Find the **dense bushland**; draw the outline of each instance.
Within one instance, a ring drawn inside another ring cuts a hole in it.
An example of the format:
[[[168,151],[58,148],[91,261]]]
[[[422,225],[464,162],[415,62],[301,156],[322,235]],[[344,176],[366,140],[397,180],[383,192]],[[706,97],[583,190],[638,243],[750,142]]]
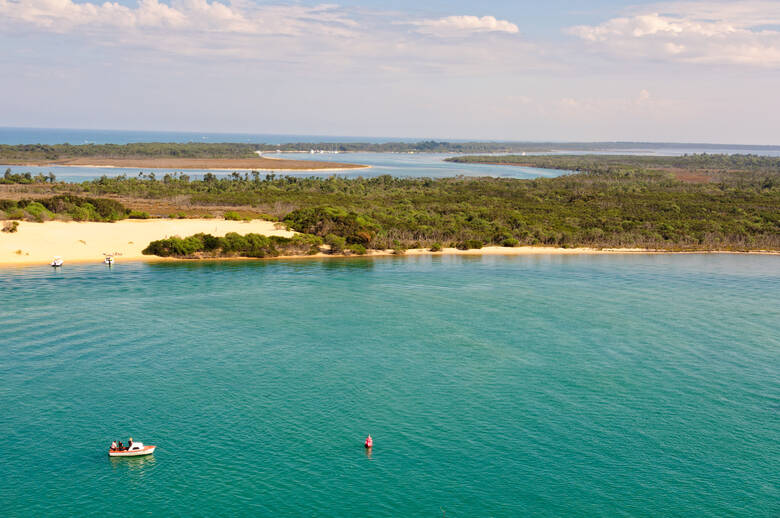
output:
[[[40,222],[53,219],[58,215],[77,221],[101,221],[106,222],[115,221],[126,218],[132,213],[116,200],[101,198],[83,197],[72,195],[58,195],[49,198],[29,199],[21,199],[17,201],[0,199],[0,218],[4,214],[6,219],[15,220],[28,220]]]
[[[708,183],[689,183],[678,181],[669,172],[644,169],[607,169],[547,179],[522,180],[490,178],[452,178],[440,179],[379,177],[351,179],[238,174],[225,178],[210,177],[192,182],[186,175],[169,175],[161,181],[147,177],[123,178],[104,178],[74,186],[63,186],[96,195],[116,194],[146,198],[172,198],[188,194],[190,204],[247,206],[283,219],[292,229],[325,237],[330,233],[370,248],[393,248],[396,241],[407,246],[439,243],[449,246],[473,240],[488,244],[540,244],[562,246],[635,247],[701,249],[726,248],[747,249],[780,248],[780,175],[772,170],[757,169],[742,175],[736,173]]]
[[[253,157],[255,151],[277,151],[308,152],[313,149],[319,150],[347,152],[448,153],[507,153],[565,151],[583,151],[657,149],[659,144],[617,142],[597,143],[491,142],[454,142],[426,140],[424,141],[372,143],[368,142],[295,142],[280,144],[252,143],[205,143],[201,142],[173,143],[87,144],[77,145],[65,144],[47,145],[37,144],[15,145],[0,145],[0,159],[19,160],[43,159],[50,160],[79,157],[142,157],[215,158],[244,158]],[[684,149],[686,145],[660,144],[667,149]],[[766,146],[766,148],[776,150],[776,146]],[[707,148],[708,146],[699,144],[696,146]],[[710,146],[715,150],[719,146]]]
[[[109,195],[132,199],[159,200],[164,205],[229,207],[269,214],[285,222],[290,228],[331,241],[334,247],[356,245],[374,249],[486,245],[532,245],[657,248],[662,249],[780,249],[780,173],[777,169],[779,159],[748,156],[695,156],[683,157],[532,157],[541,160],[558,160],[554,166],[594,163],[577,174],[530,180],[494,178],[397,178],[389,176],[349,179],[339,177],[319,178],[235,173],[222,179],[208,173],[202,181],[180,174],[103,178],[79,184],[55,184],[44,187],[52,191],[99,197]],[[717,173],[698,183],[678,180],[669,166],[695,174],[718,165]]]
[[[216,237],[210,234],[199,233],[185,238],[175,237],[153,241],[143,250],[143,254],[165,257],[229,257],[233,256],[262,258],[267,257],[276,257],[280,255],[310,255],[319,252],[324,241],[317,236],[302,234],[297,234],[290,238],[275,236],[265,236],[253,233],[242,235],[232,232],[222,237]]]
[[[762,187],[772,187],[780,178],[780,157],[732,154],[708,154],[707,153],[677,156],[600,155],[519,155],[489,156],[481,155],[448,157],[446,161],[458,163],[482,163],[516,165],[545,168],[569,170],[600,175],[637,174],[643,171],[681,171],[701,173],[704,181],[728,181],[732,183],[751,184],[760,183]]]

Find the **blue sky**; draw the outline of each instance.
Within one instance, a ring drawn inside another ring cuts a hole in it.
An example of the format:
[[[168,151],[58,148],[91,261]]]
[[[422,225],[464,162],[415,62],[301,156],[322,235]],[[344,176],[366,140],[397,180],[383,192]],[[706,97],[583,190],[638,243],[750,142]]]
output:
[[[475,3],[455,0],[377,2],[350,0],[337,3],[234,0],[122,0],[118,2],[72,0],[0,0],[0,67],[3,71],[0,126],[181,130],[268,133],[530,140],[632,140],[780,144],[780,0],[750,0],[742,2],[620,2],[615,0],[526,2],[502,0]]]

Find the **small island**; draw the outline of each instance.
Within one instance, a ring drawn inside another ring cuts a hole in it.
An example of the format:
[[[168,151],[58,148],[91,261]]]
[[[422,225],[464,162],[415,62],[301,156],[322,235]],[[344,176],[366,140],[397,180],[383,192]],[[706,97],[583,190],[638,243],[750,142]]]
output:
[[[256,171],[332,171],[367,168],[367,165],[309,160],[296,160],[265,157],[256,146],[244,144],[217,143],[137,143],[120,145],[109,144],[97,145],[92,144],[78,145],[63,144],[51,145],[0,145],[0,163],[5,165],[42,166],[114,167],[148,169]]]

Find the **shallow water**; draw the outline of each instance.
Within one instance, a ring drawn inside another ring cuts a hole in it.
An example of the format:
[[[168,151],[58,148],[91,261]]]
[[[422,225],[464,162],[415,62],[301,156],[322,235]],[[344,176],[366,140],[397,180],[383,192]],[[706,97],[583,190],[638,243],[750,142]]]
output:
[[[234,262],[91,265],[0,269],[0,451],[0,512],[3,516],[166,515],[469,516],[778,516],[780,501],[780,259],[771,256],[633,255],[627,256],[423,257],[373,259]],[[105,455],[109,441],[130,436],[159,448],[152,458],[111,460]],[[376,442],[368,457],[361,442],[368,432]]]
[[[484,176],[525,179],[543,177],[553,177],[572,173],[564,170],[482,164],[464,164],[447,162],[443,159],[455,155],[449,154],[354,153],[332,154],[282,153],[267,156],[299,160],[351,163],[371,166],[371,168],[305,172],[280,171],[275,174],[311,177],[326,177],[334,175],[345,178],[370,177],[389,175],[400,177],[427,177],[436,178],[460,176]],[[142,168],[87,167],[65,166],[9,166],[0,164],[0,171],[9,170],[16,174],[29,172],[33,175],[54,173],[58,181],[79,182],[97,179],[102,176],[113,177],[123,175],[131,177],[138,175]],[[187,170],[183,172],[192,178],[202,178],[208,171],[217,176],[229,176],[233,171],[221,170]],[[146,173],[153,172],[159,178],[169,173],[180,171],[175,169],[143,169]],[[273,171],[261,171],[261,175],[269,174]],[[240,171],[242,175],[249,171]]]

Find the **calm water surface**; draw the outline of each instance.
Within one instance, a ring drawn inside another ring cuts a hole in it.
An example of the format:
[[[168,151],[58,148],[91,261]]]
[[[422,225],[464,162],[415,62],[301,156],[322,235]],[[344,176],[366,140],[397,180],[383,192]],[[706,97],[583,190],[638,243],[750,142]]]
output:
[[[0,516],[214,516],[219,515],[424,516],[779,516],[780,500],[780,259],[766,256],[634,256],[444,257],[208,263],[117,264],[111,271],[100,265],[0,269]],[[105,455],[109,441],[130,436],[159,448],[152,458],[111,460]],[[376,439],[373,453],[367,456],[361,442],[368,432]]]
[[[311,177],[326,177],[335,175],[346,178],[369,177],[388,175],[399,177],[425,177],[436,178],[460,176],[484,176],[525,179],[543,177],[552,177],[572,173],[564,170],[482,164],[464,164],[445,162],[444,159],[455,155],[434,153],[422,154],[378,153],[311,154],[305,153],[269,153],[268,156],[300,160],[310,160],[370,165],[372,168],[318,172],[280,171],[276,174]],[[30,172],[32,175],[54,173],[58,181],[77,182],[93,180],[105,175],[110,177],[124,175],[132,177],[139,174],[139,168],[74,167],[68,166],[10,166],[0,164],[0,175],[8,168],[14,173]],[[183,171],[192,178],[201,178],[208,172],[220,176],[230,175],[233,171],[215,170],[188,170]],[[181,170],[171,169],[146,169],[145,172],[154,172],[159,179],[167,173],[174,173]],[[262,171],[261,175],[268,174],[272,171]],[[249,171],[240,171],[242,175]]]

